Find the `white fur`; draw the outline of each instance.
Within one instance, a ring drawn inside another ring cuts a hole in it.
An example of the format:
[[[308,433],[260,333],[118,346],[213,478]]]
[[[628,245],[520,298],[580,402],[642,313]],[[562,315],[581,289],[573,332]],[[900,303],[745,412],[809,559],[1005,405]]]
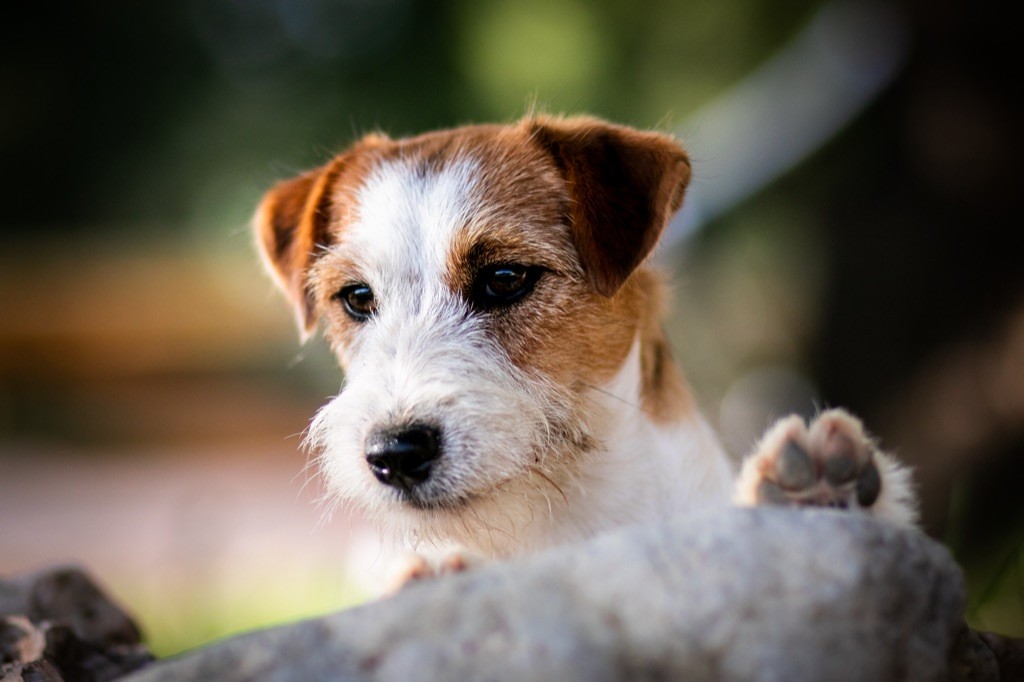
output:
[[[418,549],[420,543],[457,543],[489,556],[507,556],[578,540],[627,523],[649,521],[729,502],[735,473],[712,432],[700,416],[685,417],[669,425],[658,425],[641,409],[639,345],[636,341],[615,378],[581,396],[535,372],[517,367],[487,331],[482,320],[445,281],[452,246],[487,208],[477,189],[478,163],[464,157],[425,171],[409,159],[390,162],[375,168],[357,194],[358,213],[333,254],[359,267],[358,277],[375,291],[378,311],[371,320],[359,326],[345,352],[349,362],[343,390],[318,413],[310,429],[309,442],[320,454],[320,466],[337,498],[357,504],[388,533]],[[373,477],[364,458],[364,440],[375,430],[417,422],[436,425],[442,433],[443,451],[429,477],[417,490],[434,506],[415,508]]]
[[[401,537],[457,540],[483,552],[508,554],[515,543],[509,537],[534,511],[522,504],[530,492],[519,489],[531,469],[544,471],[546,454],[566,445],[551,441],[553,432],[574,435],[574,415],[564,391],[517,369],[484,330],[481,321],[442,280],[453,235],[466,227],[479,202],[474,193],[474,164],[467,159],[430,174],[417,173],[411,165],[400,162],[377,168],[359,194],[360,219],[348,229],[343,248],[358,258],[364,280],[377,295],[378,314],[355,335],[343,392],[319,412],[311,428],[309,440],[321,453],[322,470],[340,498],[356,502],[387,529]],[[421,490],[441,503],[464,503],[462,511],[410,509],[395,492],[376,481],[366,466],[362,446],[370,431],[413,421],[439,425],[443,435],[444,453]],[[510,498],[497,519],[474,507],[489,507],[498,496]]]
[[[375,169],[358,195],[359,217],[347,230],[340,249],[361,267],[360,277],[376,292],[377,314],[359,329],[347,354],[350,359],[343,391],[319,412],[310,430],[309,441],[321,454],[320,466],[337,497],[357,504],[391,534],[408,541],[455,541],[485,554],[504,556],[583,538],[627,522],[648,520],[727,499],[732,473],[709,428],[699,419],[667,427],[655,426],[639,408],[639,348],[633,348],[617,377],[582,399],[541,376],[517,368],[484,329],[481,319],[443,281],[451,243],[482,209],[475,188],[476,163],[464,158],[432,173],[418,173],[411,163],[395,162]],[[371,431],[413,421],[439,425],[445,450],[421,490],[441,503],[460,503],[457,509],[415,509],[372,476],[364,459],[364,441]]]
[[[608,384],[591,393],[596,436],[603,446],[600,456],[591,461],[582,475],[590,500],[583,499],[579,505],[573,505],[572,513],[588,516],[603,512],[604,524],[611,527],[630,521],[638,522],[667,517],[728,502],[734,471],[714,433],[699,414],[665,425],[655,423],[639,408],[641,377],[640,372],[639,343],[635,342],[620,371]]]

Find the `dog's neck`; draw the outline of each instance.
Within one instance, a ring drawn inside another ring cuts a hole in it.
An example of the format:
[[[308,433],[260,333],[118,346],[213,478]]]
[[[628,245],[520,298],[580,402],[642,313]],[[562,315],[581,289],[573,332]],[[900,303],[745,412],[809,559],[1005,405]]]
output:
[[[589,426],[598,448],[576,474],[577,480],[563,489],[565,503],[544,522],[537,521],[519,535],[519,551],[576,541],[630,523],[640,523],[728,503],[734,475],[733,465],[719,443],[718,438],[697,409],[684,382],[681,371],[669,354],[667,342],[659,326],[642,325],[617,374],[608,382],[592,388],[586,398],[595,405]]]
[[[692,399],[678,367],[671,357],[663,334],[658,327],[655,337],[645,335],[650,329],[641,329],[619,372],[594,398],[604,409],[601,439],[605,445],[608,466],[620,476],[625,472],[634,478],[637,499],[646,497],[661,512],[680,512],[714,502],[726,501],[733,476],[732,467],[717,438]]]

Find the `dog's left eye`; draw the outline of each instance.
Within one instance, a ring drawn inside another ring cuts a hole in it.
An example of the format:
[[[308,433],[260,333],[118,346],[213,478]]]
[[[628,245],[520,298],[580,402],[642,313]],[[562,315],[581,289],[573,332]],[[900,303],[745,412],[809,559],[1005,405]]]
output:
[[[359,283],[344,287],[335,294],[334,298],[341,301],[346,313],[355,320],[361,322],[366,320],[376,312],[376,301],[372,289],[365,284]]]
[[[478,306],[486,308],[507,305],[520,299],[531,291],[542,273],[542,268],[515,264],[498,264],[485,267],[477,274],[473,287],[473,295],[474,301]]]

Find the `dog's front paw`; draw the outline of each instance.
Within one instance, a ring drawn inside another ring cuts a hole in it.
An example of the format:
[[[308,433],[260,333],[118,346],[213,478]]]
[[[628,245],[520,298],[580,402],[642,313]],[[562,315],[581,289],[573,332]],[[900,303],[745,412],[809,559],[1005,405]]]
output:
[[[862,510],[899,523],[912,524],[915,514],[908,473],[889,457],[881,452],[865,432],[859,420],[842,410],[834,409],[823,412],[808,426],[796,415],[778,421],[762,439],[755,451],[744,463],[736,488],[736,502],[741,505],[773,505],[825,507]]]
[[[484,563],[483,558],[463,548],[455,548],[433,556],[427,556],[411,553],[402,558],[395,566],[387,581],[386,593],[395,593],[407,586],[425,580],[434,579],[447,575],[465,572]]]

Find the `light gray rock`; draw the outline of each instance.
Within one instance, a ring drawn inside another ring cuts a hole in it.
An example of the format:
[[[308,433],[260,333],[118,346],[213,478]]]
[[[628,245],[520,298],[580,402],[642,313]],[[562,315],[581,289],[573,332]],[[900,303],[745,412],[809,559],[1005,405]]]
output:
[[[396,596],[330,616],[242,636],[153,665],[130,679],[136,682],[211,680],[619,680],[668,679],[779,680],[929,680],[945,678],[951,644],[962,626],[964,591],[961,573],[944,548],[915,531],[904,531],[857,515],[825,511],[755,509],[703,514],[654,526],[629,528],[584,544],[413,586]]]

